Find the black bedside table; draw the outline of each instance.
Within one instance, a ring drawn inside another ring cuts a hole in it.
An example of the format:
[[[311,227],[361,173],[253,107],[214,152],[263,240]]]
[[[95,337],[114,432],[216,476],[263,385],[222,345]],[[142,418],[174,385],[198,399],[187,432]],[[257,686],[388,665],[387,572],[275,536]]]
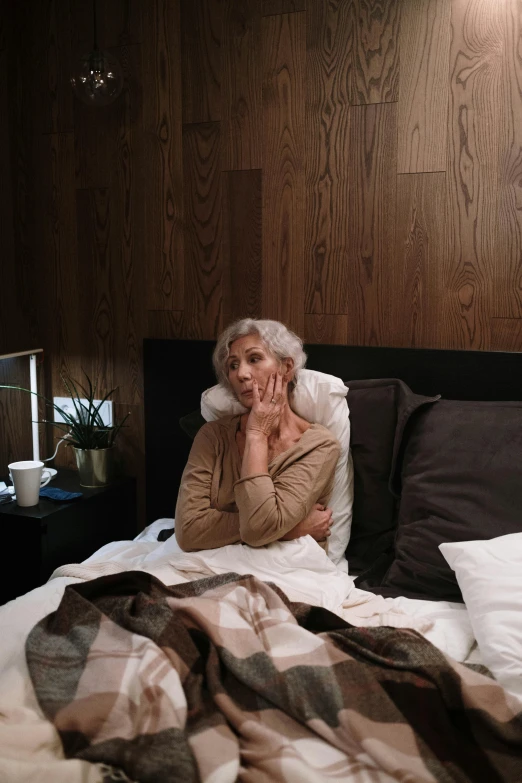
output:
[[[136,483],[134,478],[128,477],[118,479],[108,486],[100,488],[80,487],[78,473],[74,471],[58,470],[57,476],[47,485],[71,492],[82,492],[82,497],[69,502],[56,502],[42,498],[37,506],[25,508],[19,507],[15,502],[0,504],[1,541],[3,553],[3,563],[0,572],[0,605],[44,583],[58,566],[84,560],[105,544],[112,541],[133,539],[137,533],[136,506]]]

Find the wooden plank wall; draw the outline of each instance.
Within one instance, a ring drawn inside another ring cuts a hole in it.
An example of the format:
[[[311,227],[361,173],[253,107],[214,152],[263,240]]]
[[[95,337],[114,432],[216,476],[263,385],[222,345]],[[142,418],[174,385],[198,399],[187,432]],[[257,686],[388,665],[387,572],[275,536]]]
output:
[[[99,2],[99,39],[120,58],[126,79],[122,97],[111,107],[91,111],[73,97],[68,81],[75,56],[91,47],[91,0],[9,0],[0,12],[0,95],[8,109],[0,114],[0,177],[11,185],[1,189],[2,277],[11,292],[0,313],[0,340],[11,351],[39,344],[45,348],[48,391],[60,394],[59,369],[97,374],[104,391],[116,386],[117,410],[133,412],[121,448],[126,469],[138,475],[143,499],[142,337],[212,338],[233,318],[247,315],[281,318],[311,342],[522,351],[522,123],[519,1],[511,0],[127,0]]]

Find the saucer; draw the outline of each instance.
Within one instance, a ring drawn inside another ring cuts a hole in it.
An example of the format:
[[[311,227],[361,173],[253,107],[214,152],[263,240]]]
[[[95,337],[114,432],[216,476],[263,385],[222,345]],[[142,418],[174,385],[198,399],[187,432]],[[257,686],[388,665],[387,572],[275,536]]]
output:
[[[51,475],[51,481],[57,474],[57,470],[53,468],[45,468],[45,470],[49,471],[49,472]]]

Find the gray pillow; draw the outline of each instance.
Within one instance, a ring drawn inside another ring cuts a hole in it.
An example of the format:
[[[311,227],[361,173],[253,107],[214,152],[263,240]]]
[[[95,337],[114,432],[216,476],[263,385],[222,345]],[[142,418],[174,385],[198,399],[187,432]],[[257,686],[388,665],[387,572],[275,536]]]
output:
[[[454,601],[463,601],[454,573],[438,549],[439,543],[489,539],[522,530],[522,402],[479,402],[440,400],[438,404],[418,411],[405,438],[403,459],[400,468],[402,486],[394,558],[379,587],[373,590],[383,595]]]
[[[439,399],[415,394],[403,381],[395,378],[348,381],[344,381],[349,388],[347,400],[350,411],[351,439],[350,444],[354,468],[354,500],[351,532],[347,552],[350,574],[364,573],[364,588],[371,584],[368,568],[373,570],[382,555],[391,552],[395,535],[397,517],[396,508],[400,487],[398,483],[392,484],[395,463],[398,457],[402,434],[412,414],[418,409]]]

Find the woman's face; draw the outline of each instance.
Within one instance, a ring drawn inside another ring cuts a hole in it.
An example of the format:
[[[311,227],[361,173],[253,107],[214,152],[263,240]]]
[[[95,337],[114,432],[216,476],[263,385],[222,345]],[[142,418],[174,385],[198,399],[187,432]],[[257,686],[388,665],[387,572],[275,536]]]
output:
[[[227,364],[228,378],[234,392],[241,403],[247,408],[251,408],[253,403],[253,379],[257,381],[261,400],[271,374],[275,372],[289,373],[292,365],[292,359],[287,359],[281,364],[266,347],[264,343],[259,336],[254,334],[235,340],[230,346],[230,352]]]

